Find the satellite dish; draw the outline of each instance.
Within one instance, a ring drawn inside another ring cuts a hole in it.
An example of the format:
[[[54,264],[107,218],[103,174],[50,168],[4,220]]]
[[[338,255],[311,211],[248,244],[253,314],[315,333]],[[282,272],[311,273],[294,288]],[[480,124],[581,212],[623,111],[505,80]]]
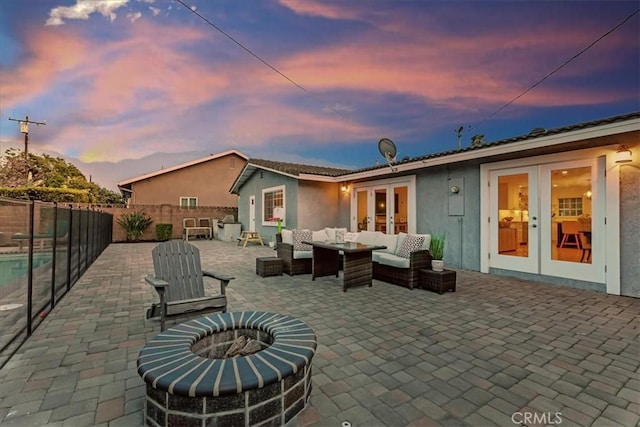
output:
[[[394,142],[387,138],[383,138],[379,141],[378,146],[379,150],[382,155],[388,162],[395,161],[397,153],[397,149]]]
[[[387,161],[393,172],[395,172],[395,170],[391,164],[393,162],[396,160],[397,150],[396,146],[390,139],[386,138],[382,138],[378,143],[378,147],[379,151],[382,155]]]

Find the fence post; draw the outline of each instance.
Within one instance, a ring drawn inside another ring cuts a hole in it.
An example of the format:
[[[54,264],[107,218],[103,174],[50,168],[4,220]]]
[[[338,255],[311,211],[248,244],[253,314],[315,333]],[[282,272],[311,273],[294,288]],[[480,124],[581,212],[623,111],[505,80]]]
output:
[[[69,214],[68,231],[67,266],[67,277],[66,281],[67,289],[67,293],[71,288],[71,264],[73,244],[73,208],[72,204],[69,204]]]
[[[28,285],[27,292],[27,337],[30,337],[32,333],[32,326],[33,282],[33,255],[34,233],[34,223],[35,201],[32,199],[29,206],[29,242],[27,266],[27,275],[28,279],[27,284]]]
[[[54,202],[53,227],[52,257],[51,280],[51,311],[55,306],[56,268],[57,243],[58,229],[58,209],[57,202]]]

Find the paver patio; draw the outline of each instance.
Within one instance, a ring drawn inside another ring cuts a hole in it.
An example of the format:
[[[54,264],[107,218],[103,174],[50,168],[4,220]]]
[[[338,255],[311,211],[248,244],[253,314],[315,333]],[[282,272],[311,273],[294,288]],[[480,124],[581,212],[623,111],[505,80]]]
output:
[[[311,275],[262,277],[255,274],[255,257],[275,254],[271,248],[255,246],[245,248],[221,241],[198,241],[204,267],[236,276],[228,289],[230,311],[253,310],[278,312],[300,318],[315,330],[319,344],[314,360],[314,388],[309,406],[292,422],[292,426],[339,426],[346,420],[353,426],[518,425],[528,413],[537,424],[561,419],[561,426],[636,426],[640,420],[640,300],[458,270],[457,292],[440,295],[417,289],[413,291],[375,280],[372,288],[355,288],[343,293],[341,278],[325,277],[311,281]],[[156,297],[153,290],[142,278],[152,271],[151,251],[153,243],[111,244],[0,372],[0,423],[4,426],[81,426],[85,425],[136,426],[143,424],[144,384],[136,372],[136,357],[146,341],[160,332],[159,321],[144,319],[145,310]],[[217,280],[207,283],[215,290]]]

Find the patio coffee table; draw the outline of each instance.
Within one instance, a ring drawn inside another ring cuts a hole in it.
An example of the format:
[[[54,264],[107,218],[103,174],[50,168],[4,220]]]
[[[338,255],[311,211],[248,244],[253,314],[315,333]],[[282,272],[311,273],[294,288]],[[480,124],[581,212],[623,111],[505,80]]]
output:
[[[339,243],[312,241],[305,241],[304,243],[312,246],[313,253],[312,266],[312,281],[317,277],[332,275],[339,276],[340,250],[344,253],[343,266],[343,291],[346,292],[349,287],[364,286],[372,286],[373,271],[372,260],[372,251],[379,249],[386,249],[386,246],[366,245],[354,242]]]

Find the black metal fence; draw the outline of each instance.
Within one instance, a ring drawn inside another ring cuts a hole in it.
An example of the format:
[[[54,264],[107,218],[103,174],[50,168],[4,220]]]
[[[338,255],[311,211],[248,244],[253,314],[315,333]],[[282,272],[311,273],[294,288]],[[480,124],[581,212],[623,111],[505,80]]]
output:
[[[0,198],[0,369],[4,366],[40,323],[77,281],[85,271],[110,243],[112,238],[113,218],[111,214],[96,210],[34,201],[28,201]]]

